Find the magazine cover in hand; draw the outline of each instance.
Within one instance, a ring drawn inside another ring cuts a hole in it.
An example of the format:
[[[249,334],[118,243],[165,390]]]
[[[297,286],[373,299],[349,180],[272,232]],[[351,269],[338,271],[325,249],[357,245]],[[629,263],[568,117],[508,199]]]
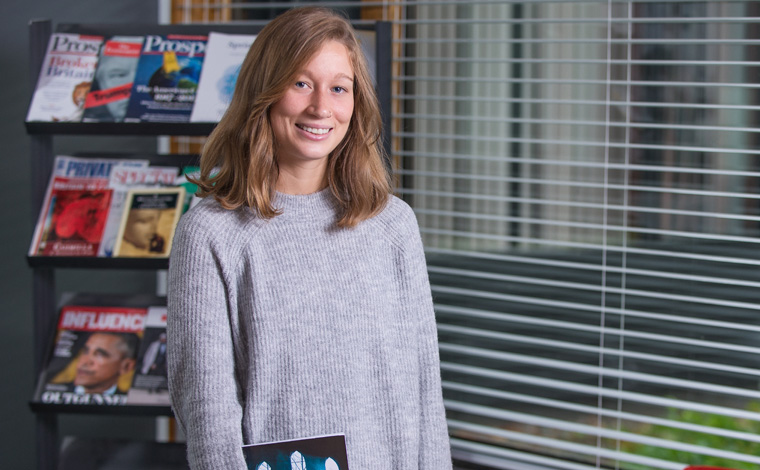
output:
[[[128,401],[130,405],[149,405],[170,406],[170,398],[168,389],[167,366],[167,343],[166,330],[167,308],[163,306],[153,306],[148,308],[141,345],[139,349],[133,382],[128,394]]]
[[[244,445],[243,450],[248,470],[289,470],[293,469],[306,470],[348,470],[347,454],[344,434],[335,434],[333,435],[317,436],[300,439],[281,441],[250,445]]]
[[[169,35],[147,35],[144,41],[130,98],[126,116],[123,122],[164,122],[173,123],[189,121],[195,98],[206,49],[207,36]]]
[[[114,257],[131,257],[164,258],[169,256],[174,232],[181,213],[184,200],[184,187],[173,187],[171,188],[150,188],[129,190],[124,207],[121,223],[114,250]]]
[[[90,89],[103,37],[64,33],[53,33],[49,41],[48,46],[27,116],[26,121],[46,121],[79,122],[82,116],[86,95]]]
[[[219,122],[231,101],[239,72],[244,59],[257,35],[226,34],[215,32],[209,32],[205,60],[201,72],[195,101],[190,119],[191,122]]]
[[[49,359],[40,379],[35,401],[46,404],[121,406],[128,404],[127,394],[132,382],[138,347],[142,336],[147,308],[85,306],[69,305],[61,309],[56,333]]]
[[[82,122],[121,122],[125,117],[143,42],[143,36],[114,36],[105,41],[100,54],[90,89],[85,100]]]

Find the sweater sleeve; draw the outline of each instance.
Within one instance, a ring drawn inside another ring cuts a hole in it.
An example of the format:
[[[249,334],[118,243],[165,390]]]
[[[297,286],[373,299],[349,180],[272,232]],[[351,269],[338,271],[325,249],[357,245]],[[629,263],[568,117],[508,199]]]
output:
[[[410,310],[408,314],[418,319],[418,356],[420,375],[420,439],[419,470],[444,470],[452,468],[450,444],[442,395],[439,352],[436,321],[423,246],[417,222],[413,212],[407,206],[405,227],[408,231],[405,238],[406,277],[408,281],[407,291],[409,295],[406,304]]]
[[[242,470],[246,468],[242,451],[242,411],[239,388],[235,373],[235,359],[232,322],[233,316],[229,306],[234,305],[233,292],[225,279],[224,262],[210,234],[216,232],[193,223],[198,218],[185,217],[180,222],[174,238],[168,275],[168,316],[167,320],[169,388],[174,412],[186,434],[188,461],[192,470]]]

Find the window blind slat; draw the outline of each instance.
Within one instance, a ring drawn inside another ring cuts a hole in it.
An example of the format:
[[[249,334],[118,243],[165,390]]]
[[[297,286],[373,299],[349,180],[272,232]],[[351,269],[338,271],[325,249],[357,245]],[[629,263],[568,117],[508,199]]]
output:
[[[591,397],[601,397],[660,407],[691,410],[708,414],[724,416],[738,419],[757,420],[759,414],[725,406],[720,406],[688,400],[676,399],[617,389],[613,389],[567,381],[502,371],[469,365],[463,365],[446,362],[442,362],[441,367],[443,371],[465,374],[481,379],[486,378],[495,378],[505,382],[523,385],[532,385],[549,390],[560,390],[587,395]]]
[[[755,154],[760,154],[760,149],[707,147],[687,145],[682,145],[678,146],[672,145],[641,144],[572,140],[544,139],[496,137],[465,135],[458,135],[426,133],[410,133],[400,132],[397,137],[414,137],[419,139],[444,140],[452,141],[461,140],[470,141],[474,138],[481,142],[491,142],[536,144],[578,146],[632,149],[663,150],[702,152]]]
[[[619,128],[642,129],[672,129],[729,132],[748,132],[753,133],[760,132],[760,129],[745,127],[711,126],[685,125],[671,125],[652,123],[621,123],[597,121],[562,120],[540,119],[521,119],[468,116],[421,114],[410,114],[401,113],[392,115],[396,118],[401,119],[422,119],[434,121],[438,120],[454,122],[464,121],[471,122],[486,122],[492,124],[498,123],[503,124],[525,124],[548,125],[577,126],[585,126]]]
[[[440,348],[444,352],[460,353],[470,357],[516,363],[522,365],[530,365],[542,368],[546,370],[557,370],[565,372],[573,372],[595,376],[611,377],[635,381],[641,383],[648,383],[666,385],[675,388],[717,393],[723,395],[756,399],[760,398],[760,391],[676,378],[609,368],[604,368],[566,361],[553,359],[535,357],[526,355],[443,343]],[[747,347],[742,351],[756,354],[760,351],[756,348]]]
[[[638,101],[620,101],[616,100],[602,101],[594,99],[578,100],[569,98],[563,99],[546,99],[536,98],[532,99],[522,98],[505,98],[449,95],[445,94],[437,95],[401,94],[394,94],[392,98],[404,100],[413,100],[421,102],[430,101],[439,103],[443,102],[488,103],[517,104],[574,105],[592,107],[598,106],[607,107],[644,108],[694,109],[701,110],[741,110],[750,111],[758,109],[758,105],[737,104],[689,103],[670,101],[660,102]]]
[[[483,415],[507,421],[528,423],[541,426],[545,428],[589,435],[595,435],[601,438],[614,439],[630,442],[635,442],[655,446],[682,450],[686,452],[718,456],[728,459],[740,459],[754,463],[760,463],[760,457],[744,455],[720,449],[712,449],[708,447],[662,439],[651,438],[631,433],[581,424],[567,422],[550,418],[533,416],[522,413],[502,410],[496,411],[490,408],[471,404],[456,402],[449,400],[446,404],[450,410]]]
[[[607,418],[653,424],[703,433],[720,435],[734,439],[739,439],[754,442],[760,442],[760,436],[750,433],[723,429],[664,419],[633,413],[629,413],[606,409],[601,409],[592,406],[575,404],[564,401],[511,392],[452,382],[444,381],[442,386],[449,390],[454,390],[472,394],[513,401],[533,405],[538,405],[542,407],[557,410],[567,410],[587,415],[596,415]]]
[[[653,208],[639,207],[627,207],[615,205],[608,205],[605,210],[612,211],[618,210],[633,212],[652,213],[668,215],[680,215],[741,221],[760,221],[760,217],[756,216],[740,214],[731,214],[674,210],[666,210]],[[486,214],[471,212],[459,212],[443,210],[429,209],[421,209],[416,212],[421,215],[431,215],[463,218],[484,221],[491,221],[508,222],[510,221],[531,223],[534,219],[522,218],[498,215]],[[595,224],[586,224],[582,223],[566,222],[558,220],[544,219],[543,224],[549,227],[553,226],[574,227],[595,228]],[[548,204],[547,201],[542,204]],[[601,226],[605,228],[608,226]]]
[[[621,164],[613,162],[573,161],[563,161],[543,158],[539,160],[528,158],[520,158],[508,156],[478,155],[478,161],[486,162],[521,163],[542,166],[563,166],[575,168],[618,170],[657,172],[686,173],[707,175],[730,176],[744,176],[750,178],[760,177],[759,173],[755,171],[745,171],[717,168],[719,169],[709,169],[683,166],[679,167],[664,165]],[[421,158],[463,160],[471,159],[471,155],[464,154],[420,151],[415,153],[400,151],[397,156]]]
[[[642,457],[596,446],[573,443],[561,440],[531,435],[484,426],[471,424],[464,421],[449,419],[449,425],[451,429],[468,431],[500,437],[504,439],[529,443],[591,456],[599,455],[605,457],[617,459],[649,466],[653,468],[661,468],[677,470],[683,470],[683,464],[676,464],[658,459]]]
[[[725,235],[717,235],[701,233],[686,232],[682,232],[671,230],[643,229],[626,227],[616,227],[608,224],[605,229],[606,232],[623,231],[633,234],[660,235],[690,239],[694,239],[712,241],[728,241],[741,243],[754,244],[760,243],[760,239],[752,237],[741,237]],[[505,235],[499,235],[474,231],[461,231],[437,229],[422,229],[424,233],[431,234],[447,235],[458,237],[469,237],[475,239],[480,239],[507,242],[514,242],[519,241],[524,243],[549,244],[560,246],[571,246],[580,247],[584,245],[564,242],[554,242],[545,238],[512,237]]]
[[[571,343],[554,339],[540,340],[536,339],[530,340],[524,336],[504,334],[493,334],[486,330],[481,330],[459,326],[449,328],[442,326],[438,331],[446,333],[460,333],[464,336],[475,338],[495,340],[507,340],[512,342],[516,345],[534,345],[566,350],[568,352],[581,352],[620,358],[625,359],[636,359],[653,363],[669,364],[686,368],[701,369],[740,374],[750,377],[760,376],[757,370],[749,367],[739,367],[716,363],[681,359],[667,356],[622,351],[615,349],[590,346],[578,343]],[[447,347],[452,346],[444,341],[443,345]],[[462,351],[449,351],[462,353]]]
[[[754,302],[748,302],[725,300],[714,298],[693,297],[632,289],[620,289],[612,287],[600,288],[600,292],[626,294],[630,296],[639,296],[652,299],[678,301],[691,304],[700,304],[730,308],[744,309],[750,311],[760,310],[760,305]],[[447,287],[435,285],[432,290],[440,292],[453,293],[465,296],[513,301],[519,298],[525,299],[527,304],[542,304],[546,305],[544,299],[537,299],[532,297],[516,296],[507,294],[463,288]],[[660,335],[648,335],[654,338],[671,341],[681,341],[678,338]],[[760,352],[760,349],[748,348],[744,352]],[[563,305],[569,306],[574,305],[577,309],[580,304],[569,302]],[[721,346],[727,349],[733,349],[737,347],[725,344]],[[698,342],[691,344],[704,346],[708,343]],[[625,330],[629,336],[637,334],[629,330]]]
[[[558,459],[531,453],[518,451],[502,447],[491,446],[453,437],[451,441],[453,447],[452,456],[459,459],[492,468],[504,470],[595,470],[597,466],[579,464],[572,461]],[[505,461],[510,462],[505,465]]]
[[[515,323],[590,332],[598,334],[610,331],[598,325],[589,325],[553,319],[551,320],[502,312],[496,312],[471,308],[446,305],[437,306],[437,312],[460,314],[465,318],[482,318],[509,323]],[[728,329],[748,330],[752,332],[760,332],[760,326],[751,324],[745,324],[708,319],[633,310],[610,309],[606,309],[607,314],[625,315],[634,318],[643,318],[665,322],[671,322],[685,326],[694,325]],[[625,350],[616,354],[626,354]],[[438,325],[442,328],[446,325]]]
[[[585,284],[577,282],[544,280],[536,277],[483,272],[463,269],[433,266],[429,269],[430,273],[450,275],[463,279],[469,278],[495,280],[503,282],[526,282],[535,285],[542,285],[582,289],[590,288],[591,284]],[[631,275],[637,275],[642,277],[674,280],[703,283],[703,285],[714,284],[723,284],[733,286],[739,286],[751,288],[760,288],[760,282],[740,279],[734,279],[723,277],[714,277],[694,275],[688,272],[684,273],[668,273],[657,271],[638,270],[628,268],[624,271]]]
[[[731,366],[721,363],[713,363],[683,359],[659,355],[632,352],[568,342],[555,339],[538,339],[517,335],[501,333],[494,333],[490,331],[464,327],[459,325],[450,327],[444,325],[439,327],[439,332],[451,333],[455,334],[459,333],[465,336],[487,339],[504,340],[517,344],[527,344],[578,352],[593,353],[598,355],[611,356],[627,359],[637,359],[652,362],[656,362],[698,369],[700,368],[745,375],[749,377],[760,377],[760,371],[752,368]]]
[[[465,44],[469,46],[510,44],[533,45],[564,45],[568,44],[579,45],[595,44],[600,45],[659,45],[663,41],[659,39],[610,39],[561,37],[563,38],[539,39],[522,38],[518,39],[504,38],[495,39],[483,38],[439,38],[417,39],[402,39],[394,40],[394,44],[415,45],[434,45]],[[760,44],[760,40],[746,39],[721,39],[707,38],[703,39],[681,38],[669,38],[668,43],[672,45],[756,45]]]
[[[549,17],[537,19],[529,18],[503,19],[417,19],[413,20],[405,19],[399,20],[398,24],[411,25],[471,25],[475,24],[482,25],[506,25],[511,24],[530,25],[534,24],[549,25],[553,23],[560,23],[564,25],[590,25],[599,24],[610,25],[619,23],[624,25],[645,24],[666,24],[670,23],[681,24],[693,24],[700,23],[709,24],[713,23],[728,24],[741,24],[757,22],[759,18],[745,17],[671,17],[646,18],[642,17],[634,18],[608,18],[600,16],[599,18],[558,18]],[[565,0],[531,0],[531,3],[565,3]],[[607,4],[611,2],[590,0],[585,2],[566,2],[591,5],[596,4]],[[451,5],[461,5],[464,0],[459,0]],[[430,4],[438,4],[432,1],[421,3]],[[673,3],[679,3],[679,0],[668,0]]]

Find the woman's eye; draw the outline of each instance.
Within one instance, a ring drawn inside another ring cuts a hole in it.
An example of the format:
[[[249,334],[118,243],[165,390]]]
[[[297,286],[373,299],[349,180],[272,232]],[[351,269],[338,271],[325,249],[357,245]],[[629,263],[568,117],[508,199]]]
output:
[[[306,88],[307,86],[306,82],[300,81],[299,81],[294,85],[298,88]]]
[[[347,92],[346,88],[339,86],[335,86],[337,87],[333,87],[333,92],[338,93],[343,93]]]

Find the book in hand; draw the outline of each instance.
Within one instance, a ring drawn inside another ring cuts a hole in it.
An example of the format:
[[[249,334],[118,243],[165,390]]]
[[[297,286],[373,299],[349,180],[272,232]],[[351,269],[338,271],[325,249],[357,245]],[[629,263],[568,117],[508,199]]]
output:
[[[242,446],[248,470],[289,470],[293,469],[348,470],[347,454],[344,434],[336,434],[332,435],[318,436],[297,439]]]
[[[216,32],[210,32],[208,37],[206,56],[201,72],[195,101],[190,118],[190,122],[219,122],[231,101],[239,72],[244,59],[257,35],[228,34]]]
[[[133,405],[155,405],[170,406],[170,398],[168,389],[167,366],[167,338],[166,334],[167,310],[166,306],[152,306],[148,308],[145,321],[142,339],[138,354],[132,385],[128,393],[128,404]]]
[[[125,117],[134,80],[143,41],[143,36],[114,36],[107,39],[102,47],[90,89],[85,100],[82,122],[121,122]]]
[[[181,214],[184,200],[184,188],[180,186],[168,188],[148,188],[132,189],[128,191],[125,202],[120,226],[114,250],[114,257],[121,257],[165,258],[169,256],[172,241],[178,220]]]
[[[68,305],[61,308],[55,337],[47,364],[41,375],[35,395],[35,401],[42,404],[63,405],[123,406],[128,404],[127,395],[133,378],[137,352],[143,332],[147,308]]]
[[[146,166],[148,161],[109,159],[81,158],[57,155],[38,219],[29,252],[29,256],[69,256],[92,257],[98,254],[111,203],[112,190],[109,186],[109,180],[112,170],[118,166]]]
[[[51,36],[26,119],[28,121],[46,121],[77,122],[81,120],[87,93],[90,89],[103,37],[64,33],[55,33]]]
[[[112,170],[109,180],[109,188],[113,190],[108,216],[103,233],[102,242],[99,247],[98,256],[112,257],[119,232],[129,189],[144,188],[171,187],[176,185],[180,168],[174,167],[152,166],[143,166],[139,167],[126,165],[119,165]]]
[[[124,122],[162,122],[173,123],[189,121],[195,98],[206,49],[207,35],[147,35],[144,40]]]

